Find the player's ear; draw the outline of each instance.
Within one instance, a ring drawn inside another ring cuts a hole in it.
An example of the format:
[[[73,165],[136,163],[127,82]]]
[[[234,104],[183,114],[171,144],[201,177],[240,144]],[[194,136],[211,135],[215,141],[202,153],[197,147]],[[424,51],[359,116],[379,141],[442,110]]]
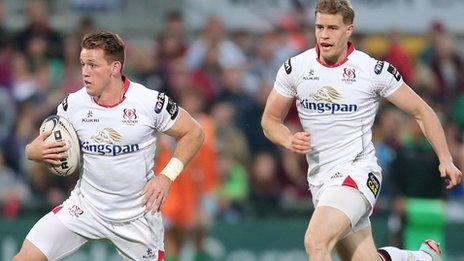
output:
[[[111,74],[113,75],[117,75],[121,73],[122,71],[122,65],[120,61],[113,61],[111,65]]]
[[[354,31],[354,26],[353,24],[349,24],[348,26],[347,24],[347,37],[349,38],[352,34]]]

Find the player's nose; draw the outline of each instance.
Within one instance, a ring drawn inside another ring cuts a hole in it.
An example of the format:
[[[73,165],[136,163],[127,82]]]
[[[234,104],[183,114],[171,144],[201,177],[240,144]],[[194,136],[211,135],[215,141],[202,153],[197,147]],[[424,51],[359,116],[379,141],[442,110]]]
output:
[[[327,28],[321,28],[320,31],[320,37],[325,39],[329,38],[329,33]]]
[[[328,39],[329,38],[329,34],[328,34],[326,29],[323,29],[321,33],[321,38],[324,39]]]
[[[82,66],[82,68],[81,73],[83,77],[89,76],[89,68],[88,70],[87,66]]]

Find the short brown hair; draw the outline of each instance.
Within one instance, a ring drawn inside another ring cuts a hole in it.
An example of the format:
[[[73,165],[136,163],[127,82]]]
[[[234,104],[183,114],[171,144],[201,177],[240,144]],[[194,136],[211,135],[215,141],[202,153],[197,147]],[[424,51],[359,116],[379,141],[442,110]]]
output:
[[[354,10],[349,0],[319,0],[317,3],[316,7],[315,14],[319,13],[328,14],[341,14],[343,18],[343,22],[346,24],[352,24],[354,20],[355,14]]]
[[[109,62],[115,61],[119,61],[123,66],[125,58],[124,43],[121,37],[117,34],[106,31],[97,31],[99,32],[94,32],[86,34],[83,39],[80,46],[84,49],[102,49],[105,55],[105,59]]]

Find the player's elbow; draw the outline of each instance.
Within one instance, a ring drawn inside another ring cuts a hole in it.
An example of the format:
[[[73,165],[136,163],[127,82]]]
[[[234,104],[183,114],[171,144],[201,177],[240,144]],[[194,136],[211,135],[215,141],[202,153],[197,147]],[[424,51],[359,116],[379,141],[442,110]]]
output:
[[[272,118],[264,114],[263,115],[261,121],[261,125],[263,132],[264,135],[268,138],[269,138],[268,134],[271,128],[272,124]]]
[[[269,120],[267,116],[266,118],[266,115],[263,115],[261,119],[261,126],[264,132],[265,132],[266,129],[268,125]]]
[[[201,125],[197,123],[195,123],[194,127],[190,130],[191,134],[191,136],[194,140],[198,141],[198,142],[200,145],[203,144],[205,137],[205,133]]]
[[[413,118],[420,122],[421,122],[425,119],[424,118],[436,117],[436,113],[434,111],[429,105],[424,102],[425,103],[423,103],[412,111],[411,114]]]

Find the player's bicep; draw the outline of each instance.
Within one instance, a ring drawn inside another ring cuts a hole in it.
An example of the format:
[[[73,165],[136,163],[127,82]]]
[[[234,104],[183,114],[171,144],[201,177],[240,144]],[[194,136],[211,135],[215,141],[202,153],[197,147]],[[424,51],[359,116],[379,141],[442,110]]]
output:
[[[192,118],[190,114],[183,109],[179,107],[179,116],[178,114],[177,119],[175,122],[170,128],[163,132],[166,134],[177,139],[178,139],[185,135],[190,131],[193,131],[199,128],[199,123]]]
[[[154,107],[154,111],[153,115],[154,119],[154,126],[158,132],[164,132],[170,128],[174,125],[178,118],[180,109],[176,102],[172,99],[163,93],[159,91]]]
[[[407,84],[403,83],[398,89],[385,98],[396,106],[410,115],[417,116],[423,108],[427,108],[428,106],[419,95],[416,94]]]
[[[274,88],[273,88],[268,97],[262,118],[263,122],[267,120],[272,120],[282,122],[285,118],[293,102],[293,98],[286,97],[277,92]]]
[[[391,95],[394,92],[399,89],[404,82],[400,73],[394,66],[387,62],[383,61],[377,61],[374,68],[373,80],[373,84],[375,93],[376,93],[382,97],[386,97]]]

